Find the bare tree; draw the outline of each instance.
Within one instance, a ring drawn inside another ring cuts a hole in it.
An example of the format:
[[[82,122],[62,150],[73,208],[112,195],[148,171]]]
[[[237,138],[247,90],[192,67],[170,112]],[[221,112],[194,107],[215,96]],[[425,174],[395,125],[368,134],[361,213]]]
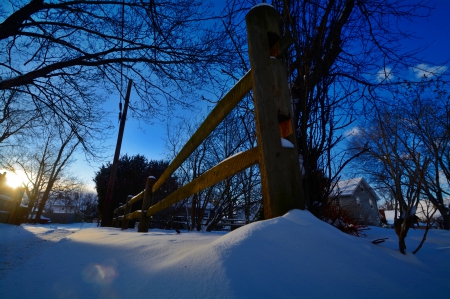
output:
[[[12,136],[19,134],[24,134],[26,130],[32,127],[38,117],[37,113],[16,99],[17,96],[15,91],[4,91],[0,93],[0,141],[1,147],[5,147],[5,143]]]
[[[371,120],[372,126],[369,128],[361,129],[358,135],[353,137],[353,141],[352,148],[357,149],[369,148],[366,152],[358,161],[365,173],[369,173],[372,179],[380,184],[383,184],[390,189],[399,208],[399,215],[395,214],[394,224],[399,240],[399,248],[402,253],[405,253],[406,246],[405,239],[410,226],[414,223],[415,212],[421,196],[423,175],[427,168],[428,164],[426,160],[419,164],[409,158],[415,153],[415,149],[418,145],[414,137],[404,131],[403,122],[399,122],[395,116],[398,111],[392,110],[383,110]]]
[[[100,108],[105,99],[105,93],[124,93],[124,76],[133,80],[135,89],[141,99],[129,107],[136,115],[148,120],[165,107],[173,108],[176,104],[187,107],[191,105],[187,95],[192,95],[191,100],[195,98],[194,87],[215,79],[209,71],[216,63],[230,58],[221,48],[226,44],[221,42],[223,35],[215,34],[210,7],[198,0],[156,1],[129,0],[93,1],[21,0],[2,2],[0,12],[0,45],[4,50],[0,56],[0,91],[15,93],[22,103],[40,113],[44,110],[51,110],[61,121],[74,128],[74,134],[88,153],[96,154],[92,137],[101,135],[105,128]]]
[[[92,219],[98,217],[97,204],[97,198],[94,192],[90,192],[86,190],[84,183],[75,176],[69,174],[66,171],[60,175],[60,179],[56,181],[53,187],[45,206],[46,216],[49,215],[52,220],[58,219],[55,215],[51,215],[54,211],[54,206],[63,206],[65,213],[75,214],[75,218],[71,218],[76,222],[81,221],[92,221]],[[68,219],[66,214],[64,218],[60,218],[58,220],[66,222]]]
[[[411,37],[411,33],[402,31],[395,24],[403,20],[407,21],[422,16],[426,16],[430,11],[425,2],[409,3],[400,0],[390,1],[369,0],[365,1],[349,0],[273,0],[272,5],[280,12],[280,25],[284,35],[292,37],[292,45],[283,57],[291,87],[291,92],[298,146],[303,161],[304,179],[304,196],[309,210],[319,216],[329,197],[333,184],[338,180],[345,166],[362,152],[337,152],[337,145],[345,139],[344,130],[356,121],[356,104],[367,98],[371,98],[372,91],[389,86],[392,72],[399,73],[420,62],[414,56],[418,51],[400,52],[401,39]],[[245,14],[257,2],[256,0],[228,1],[228,11],[234,12],[235,22],[231,18],[227,26],[228,31],[244,37],[244,29],[241,24],[239,13]],[[233,38],[237,45],[242,45],[239,38]],[[384,75],[383,80],[379,79],[381,71]]]
[[[71,162],[72,155],[80,143],[75,134],[70,127],[66,127],[54,122],[52,126],[43,126],[35,128],[35,136],[26,138],[20,140],[23,144],[21,148],[10,152],[6,156],[8,159],[7,164],[7,168],[13,171],[20,169],[26,176],[28,180],[25,184],[25,191],[29,201],[28,207],[29,213],[34,206],[36,209],[36,221],[39,221],[41,215],[46,203],[53,189],[54,184],[61,178],[63,171]]]
[[[188,219],[189,228],[199,230],[204,226],[210,231],[224,218],[232,220],[238,217],[245,220],[246,224],[253,221],[261,204],[261,198],[259,169],[254,165],[240,173],[228,178],[212,187],[195,194],[186,201],[181,204],[189,207]],[[207,139],[198,147],[180,168],[177,175],[182,185],[196,178],[225,159],[240,152],[247,150],[256,145],[254,123],[252,110],[248,108],[248,102],[252,98],[246,98],[241,105],[233,110]],[[173,158],[195,130],[194,122],[187,122],[183,120],[174,128],[169,126],[166,146],[169,151],[169,158]]]
[[[397,85],[393,93],[383,98],[380,94],[380,99],[371,116],[368,120],[365,128],[360,128],[353,138],[351,147],[357,149],[367,148],[367,152],[358,161],[364,172],[369,173],[372,179],[380,185],[389,188],[395,199],[395,204],[399,209],[399,215],[396,211],[394,223],[399,239],[400,250],[404,253],[406,247],[405,238],[409,228],[417,219],[416,210],[421,200],[427,199],[440,211],[444,219],[444,226],[448,227],[448,218],[449,208],[445,206],[443,199],[449,194],[448,185],[449,180],[445,175],[448,164],[446,158],[449,142],[448,137],[448,115],[449,99],[441,81],[425,80],[419,85],[412,85],[408,83]]]
[[[428,171],[425,172],[423,180],[423,193],[433,204],[440,212],[443,218],[443,223],[446,230],[450,230],[450,207],[446,206],[444,202],[445,198],[450,196],[450,191],[449,187],[450,179],[450,100],[447,84],[439,80],[427,79],[425,78],[423,84],[419,86],[408,86],[404,89],[402,101],[409,109],[405,112],[404,117],[408,119],[408,129],[420,141],[420,147],[417,151],[429,161]],[[411,158],[417,160],[420,156],[417,154]]]

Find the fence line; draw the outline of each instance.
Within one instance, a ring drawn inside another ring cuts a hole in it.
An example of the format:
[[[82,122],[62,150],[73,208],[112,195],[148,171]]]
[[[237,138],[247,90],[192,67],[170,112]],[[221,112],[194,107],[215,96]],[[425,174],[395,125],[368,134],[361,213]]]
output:
[[[174,159],[155,184],[151,191],[156,192],[162,185],[175,171],[211,133],[252,88],[252,76],[251,70],[239,80],[235,86],[222,98],[193,135],[192,136]]]
[[[228,177],[256,164],[260,165],[262,191],[265,219],[279,216],[294,208],[304,208],[304,202],[301,193],[301,179],[300,168],[293,127],[294,121],[287,83],[287,78],[284,64],[276,58],[286,50],[292,41],[289,36],[282,38],[278,26],[278,14],[274,8],[268,5],[262,5],[253,7],[246,17],[249,45],[249,52],[251,68],[219,102],[169,165],[158,180],[153,177],[148,178],[145,189],[136,196],[128,198],[125,204],[114,211],[115,215],[113,223],[119,228],[118,222],[122,220],[122,228],[127,227],[127,219],[140,218],[138,232],[147,232],[149,227],[149,220],[151,216],[192,195],[214,185]],[[152,203],[153,195],[223,120],[252,88],[253,90],[258,146],[242,153],[229,157],[157,203]],[[128,210],[131,204],[143,199],[142,209],[132,212]],[[282,147],[281,138],[285,138],[292,142],[293,147]],[[120,211],[124,211],[124,215],[119,215]]]

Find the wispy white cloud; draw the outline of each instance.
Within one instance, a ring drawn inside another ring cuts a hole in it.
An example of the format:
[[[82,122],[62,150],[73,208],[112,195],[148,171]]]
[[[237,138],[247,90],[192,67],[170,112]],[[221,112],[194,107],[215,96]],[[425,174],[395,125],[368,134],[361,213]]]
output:
[[[388,67],[384,67],[386,68],[380,69],[377,73],[376,78],[378,82],[380,82],[388,80],[392,80],[394,77],[392,70],[392,68]]]
[[[424,78],[424,77],[428,78],[439,75],[443,73],[448,70],[448,66],[433,66],[426,64],[422,63],[410,68],[410,70],[414,73],[416,78]]]
[[[344,136],[347,137],[353,137],[358,136],[361,132],[360,128],[359,127],[355,127],[351,129],[344,132]]]

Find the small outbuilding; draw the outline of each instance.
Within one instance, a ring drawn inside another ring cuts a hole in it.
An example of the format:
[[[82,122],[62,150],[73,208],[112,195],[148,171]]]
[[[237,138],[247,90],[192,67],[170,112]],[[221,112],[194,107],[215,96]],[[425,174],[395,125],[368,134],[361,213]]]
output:
[[[335,202],[352,217],[359,220],[361,224],[378,226],[381,225],[377,203],[379,199],[377,195],[363,177],[339,181],[333,193],[335,197]]]

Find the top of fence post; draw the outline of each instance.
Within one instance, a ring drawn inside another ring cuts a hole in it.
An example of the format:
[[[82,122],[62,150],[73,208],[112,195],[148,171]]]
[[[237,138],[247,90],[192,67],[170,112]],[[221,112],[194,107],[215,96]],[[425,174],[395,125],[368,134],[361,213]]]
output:
[[[270,49],[281,39],[279,24],[279,16],[277,12],[271,5],[261,4],[252,8],[246,16],[246,20],[249,48],[249,54],[253,80],[253,89],[258,145],[260,149],[260,164],[264,214],[265,219],[281,216],[290,210],[295,208],[304,209],[304,203],[302,191],[299,158],[294,135],[292,105],[291,107],[285,64],[275,57],[279,53],[271,53]],[[283,147],[281,138],[290,139],[290,147]],[[287,137],[285,132],[289,132]],[[287,125],[290,129],[286,130]]]

